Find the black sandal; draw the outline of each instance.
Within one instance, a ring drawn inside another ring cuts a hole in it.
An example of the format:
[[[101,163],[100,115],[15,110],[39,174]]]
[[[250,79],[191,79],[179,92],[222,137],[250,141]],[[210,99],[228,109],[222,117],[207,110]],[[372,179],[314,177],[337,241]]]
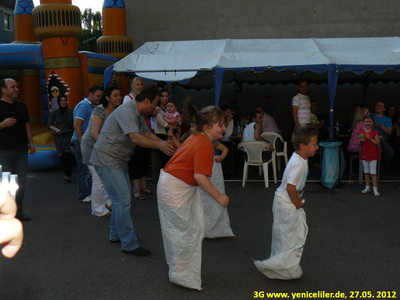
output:
[[[154,192],[148,189],[149,188],[143,188],[145,189],[140,188],[140,191],[147,194],[148,195],[154,195],[157,193],[155,192]]]
[[[134,198],[138,200],[145,200],[145,197],[139,192],[134,192]]]

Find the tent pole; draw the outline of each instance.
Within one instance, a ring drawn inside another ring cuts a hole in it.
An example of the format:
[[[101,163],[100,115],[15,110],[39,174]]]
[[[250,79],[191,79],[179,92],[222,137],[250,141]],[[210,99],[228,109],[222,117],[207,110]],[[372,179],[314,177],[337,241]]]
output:
[[[329,64],[328,67],[328,79],[329,99],[330,108],[329,117],[330,135],[330,139],[333,139],[333,111],[334,113],[333,107],[336,93],[338,77],[339,72],[338,71],[338,66],[335,64]]]
[[[213,70],[213,77],[214,83],[215,97],[214,102],[215,106],[218,106],[220,98],[224,73],[226,69],[215,67]]]

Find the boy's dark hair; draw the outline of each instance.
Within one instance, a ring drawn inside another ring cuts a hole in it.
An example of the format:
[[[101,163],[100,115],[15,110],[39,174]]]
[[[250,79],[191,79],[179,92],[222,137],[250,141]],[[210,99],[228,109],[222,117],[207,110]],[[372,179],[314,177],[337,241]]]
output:
[[[95,85],[93,86],[89,89],[89,95],[90,93],[94,94],[97,90],[103,91],[103,88],[101,86]]]
[[[261,114],[261,112],[257,110],[253,110],[252,112],[251,110],[250,116],[250,120],[248,121],[252,122],[253,118],[256,119],[257,115],[257,114]]]
[[[152,102],[155,100],[157,95],[161,98],[161,94],[157,87],[155,85],[151,85],[145,87],[139,92],[135,98],[136,101],[140,103],[146,99],[148,99]]]
[[[300,127],[295,130],[292,137],[292,142],[293,146],[296,151],[300,149],[300,144],[303,143],[304,145],[308,145],[313,137],[318,135],[319,132],[317,128],[309,127]]]
[[[370,114],[366,114],[363,118],[363,120],[368,119],[372,119],[373,122],[374,120],[374,119],[373,115],[369,113]]]

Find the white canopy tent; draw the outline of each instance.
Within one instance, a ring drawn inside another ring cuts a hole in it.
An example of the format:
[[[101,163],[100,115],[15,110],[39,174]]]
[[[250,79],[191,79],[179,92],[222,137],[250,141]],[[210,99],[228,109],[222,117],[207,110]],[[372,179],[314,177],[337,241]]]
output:
[[[387,37],[385,38],[346,38],[324,39],[261,39],[178,41],[168,42],[148,42],[106,70],[104,82],[106,87],[110,82],[113,74],[124,74],[132,76],[136,75],[151,80],[160,80],[172,83],[186,85],[197,88],[206,88],[215,87],[215,104],[218,105],[222,84],[228,82],[260,82],[269,83],[276,82],[283,83],[296,82],[302,78],[314,83],[328,83],[330,108],[330,128],[333,128],[333,105],[338,82],[355,82],[400,81],[400,37]]]

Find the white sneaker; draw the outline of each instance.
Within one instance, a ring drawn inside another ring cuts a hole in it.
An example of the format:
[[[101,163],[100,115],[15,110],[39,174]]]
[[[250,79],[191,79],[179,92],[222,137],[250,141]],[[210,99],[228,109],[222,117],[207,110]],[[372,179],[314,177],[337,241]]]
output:
[[[88,195],[86,198],[80,201],[82,203],[86,203],[91,202],[91,195]]]
[[[371,190],[370,186],[368,186],[363,190],[360,192],[364,194],[371,192]]]
[[[380,194],[377,189],[375,190],[374,188],[373,192],[375,197],[379,197],[380,195]]]

